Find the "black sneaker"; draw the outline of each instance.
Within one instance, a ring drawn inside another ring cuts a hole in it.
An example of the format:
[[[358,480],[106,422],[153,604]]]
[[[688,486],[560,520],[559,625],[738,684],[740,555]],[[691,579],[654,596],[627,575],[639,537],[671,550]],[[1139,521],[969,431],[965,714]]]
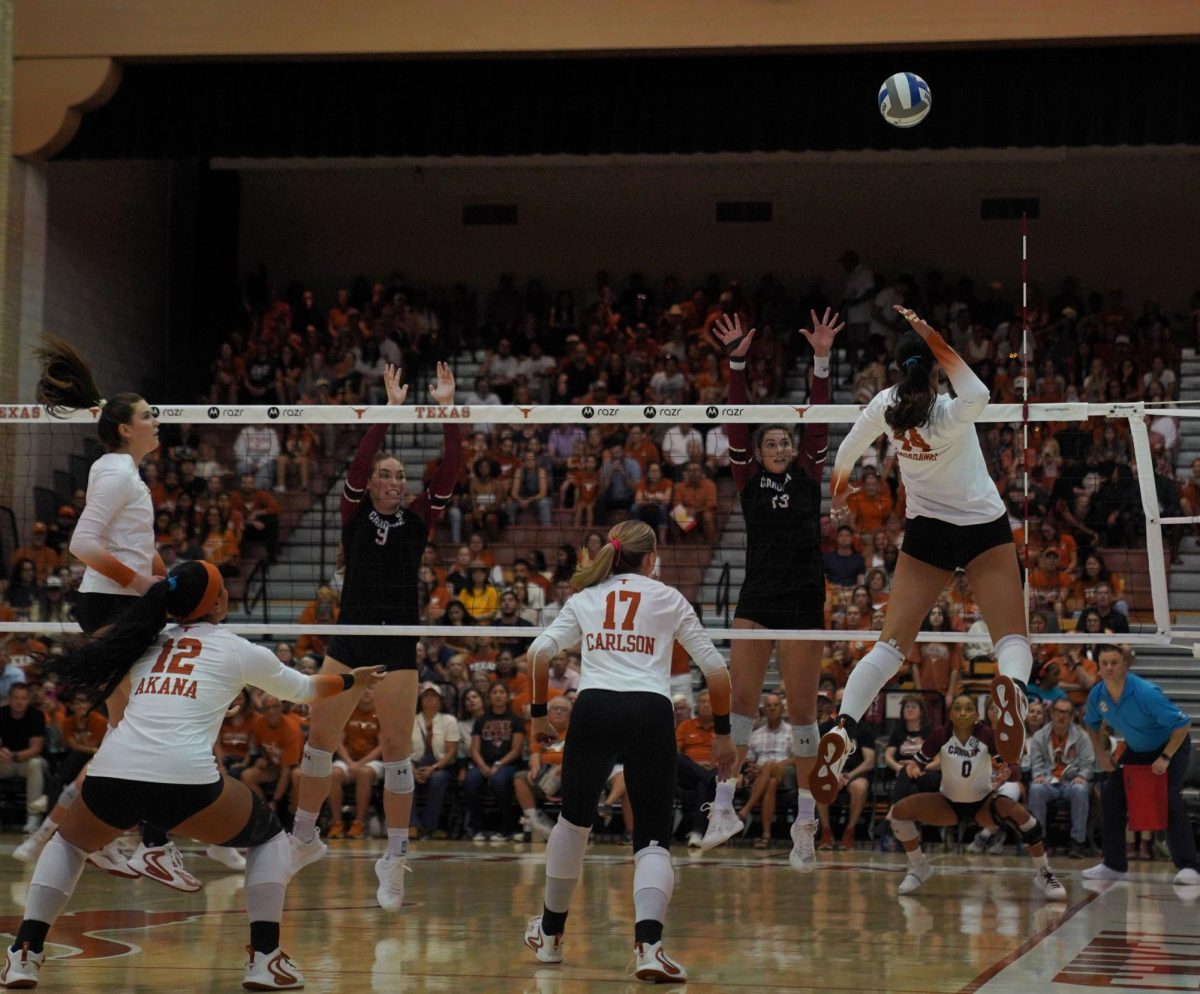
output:
[[[1080,859],[1084,858],[1085,854],[1083,846],[1081,843],[1071,840],[1069,846],[1067,855],[1069,859]]]

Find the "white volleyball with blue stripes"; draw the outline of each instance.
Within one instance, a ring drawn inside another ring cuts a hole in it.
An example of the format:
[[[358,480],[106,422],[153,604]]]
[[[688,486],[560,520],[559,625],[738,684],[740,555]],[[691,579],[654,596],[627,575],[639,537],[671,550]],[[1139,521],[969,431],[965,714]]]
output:
[[[928,114],[931,108],[931,92],[927,83],[918,75],[908,72],[901,72],[893,75],[884,81],[878,93],[878,102],[881,115],[891,125],[901,128],[910,128],[921,122]]]

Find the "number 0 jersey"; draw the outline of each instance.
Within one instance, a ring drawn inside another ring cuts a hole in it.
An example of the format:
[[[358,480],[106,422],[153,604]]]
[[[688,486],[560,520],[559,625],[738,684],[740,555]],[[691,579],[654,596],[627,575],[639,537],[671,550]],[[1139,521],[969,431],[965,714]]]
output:
[[[958,740],[951,725],[946,725],[935,730],[924,742],[915,760],[923,768],[940,755],[941,784],[940,792],[950,800],[958,802],[975,802],[986,798],[992,791],[992,757],[996,755],[994,733],[990,725],[982,721],[975,724],[966,742]]]
[[[676,639],[703,670],[724,669],[724,661],[690,605],[678,590],[641,574],[621,573],[572,595],[542,636],[552,639],[560,651],[581,646],[581,677],[578,691],[593,689],[654,692],[670,698],[670,674],[673,646]]]
[[[206,784],[220,779],[213,747],[228,708],[246,685],[259,687],[273,696],[292,701],[306,701],[315,697],[313,679],[282,664],[273,653],[215,625],[206,623],[168,627],[130,670],[129,699],[122,720],[105,737],[88,770],[91,775],[161,783]]]

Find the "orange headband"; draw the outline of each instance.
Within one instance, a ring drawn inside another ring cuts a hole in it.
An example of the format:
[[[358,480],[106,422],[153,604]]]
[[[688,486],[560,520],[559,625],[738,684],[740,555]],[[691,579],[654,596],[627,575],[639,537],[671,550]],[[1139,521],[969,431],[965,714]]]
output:
[[[203,596],[193,611],[180,619],[184,623],[196,621],[208,615],[216,604],[223,586],[223,581],[220,573],[214,565],[207,561],[199,561],[205,567],[207,574],[207,582]]]

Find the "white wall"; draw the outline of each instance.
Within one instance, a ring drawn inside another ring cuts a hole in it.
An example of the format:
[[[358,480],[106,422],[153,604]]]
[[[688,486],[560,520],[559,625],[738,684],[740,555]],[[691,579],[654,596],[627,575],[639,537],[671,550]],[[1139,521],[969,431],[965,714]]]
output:
[[[1194,249],[1200,214],[1200,150],[1078,150],[692,157],[652,160],[505,162],[361,163],[339,168],[251,168],[243,173],[240,259],[243,268],[263,260],[278,284],[294,278],[310,281],[325,295],[357,274],[378,275],[396,268],[415,281],[467,281],[489,289],[500,271],[544,278],[550,287],[586,287],[597,268],[609,268],[619,282],[635,268],[654,280],[670,272],[690,281],[715,270],[750,281],[771,270],[790,285],[815,274],[837,278],[837,257],[851,245],[871,264],[887,273],[931,267],[1015,286],[1020,280],[1018,223],[979,221],[979,199],[986,196],[1039,196],[1042,217],[1033,227],[1030,252],[1033,279],[1049,287],[1068,274],[1079,275],[1087,287],[1123,287],[1135,298],[1148,293],[1180,306],[1200,284]],[[713,203],[719,199],[772,199],[775,220],[769,225],[715,225]],[[473,202],[517,203],[519,222],[513,227],[463,228],[461,206]]]

